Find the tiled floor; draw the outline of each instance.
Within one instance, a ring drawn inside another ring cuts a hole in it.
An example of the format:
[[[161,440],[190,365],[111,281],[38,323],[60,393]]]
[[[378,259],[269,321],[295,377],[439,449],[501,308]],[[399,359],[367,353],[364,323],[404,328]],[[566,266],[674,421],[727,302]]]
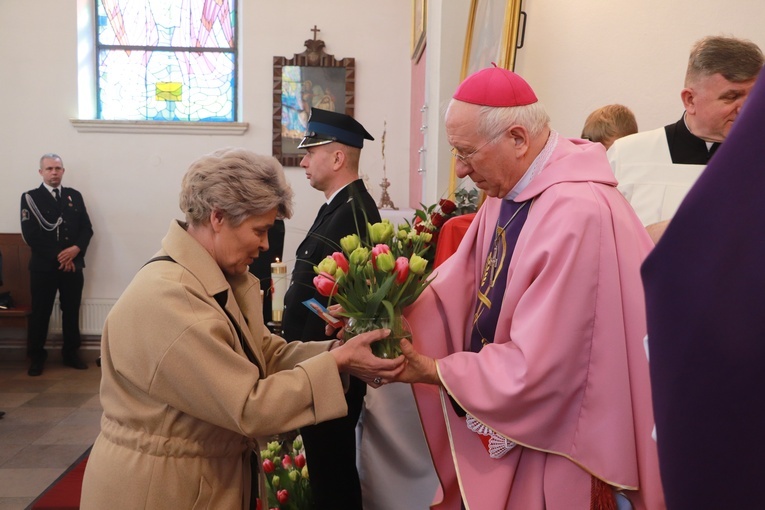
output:
[[[7,412],[0,422],[0,510],[23,510],[93,443],[100,430],[101,409],[98,394],[101,370],[94,363],[98,350],[81,350],[82,356],[90,366],[87,370],[77,370],[63,366],[57,350],[49,349],[49,357],[42,377],[29,377],[26,373],[28,366],[22,356],[12,354],[12,350],[0,348],[0,410]]]

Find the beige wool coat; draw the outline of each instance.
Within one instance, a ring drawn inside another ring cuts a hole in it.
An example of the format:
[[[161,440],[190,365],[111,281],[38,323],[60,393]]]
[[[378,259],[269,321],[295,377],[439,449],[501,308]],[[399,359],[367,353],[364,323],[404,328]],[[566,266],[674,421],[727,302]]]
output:
[[[158,254],[171,256],[175,261],[155,261],[141,269],[115,305],[107,318],[102,337],[102,377],[100,395],[104,411],[99,435],[90,454],[83,482],[81,509],[89,510],[152,509],[246,509],[250,503],[250,452],[260,450],[257,439],[347,414],[342,381],[333,357],[327,352],[332,342],[289,343],[269,333],[263,322],[259,280],[249,274],[227,278],[207,251],[187,233],[180,222],[173,221]],[[248,360],[235,328],[217,301],[221,301],[237,322],[256,360],[256,364]]]

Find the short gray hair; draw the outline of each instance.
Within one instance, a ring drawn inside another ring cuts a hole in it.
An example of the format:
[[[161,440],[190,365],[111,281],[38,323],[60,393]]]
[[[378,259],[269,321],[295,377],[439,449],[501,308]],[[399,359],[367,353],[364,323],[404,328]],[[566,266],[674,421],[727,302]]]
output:
[[[685,80],[686,87],[700,78],[720,74],[727,80],[734,83],[739,83],[756,78],[763,66],[765,59],[761,50],[756,44],[748,40],[719,36],[707,36],[696,42],[691,50]]]
[[[39,166],[41,170],[43,167],[43,160],[46,159],[55,159],[60,160],[63,168],[63,162],[62,158],[58,155],[54,153],[47,153],[43,155],[42,155],[40,159]]]
[[[224,148],[201,157],[192,163],[182,181],[179,204],[186,217],[186,221],[194,225],[206,224],[213,210],[221,210],[235,226],[251,216],[264,214],[276,208],[278,218],[290,218],[292,214],[293,191],[287,181],[282,167],[274,157],[260,155],[242,148]]]

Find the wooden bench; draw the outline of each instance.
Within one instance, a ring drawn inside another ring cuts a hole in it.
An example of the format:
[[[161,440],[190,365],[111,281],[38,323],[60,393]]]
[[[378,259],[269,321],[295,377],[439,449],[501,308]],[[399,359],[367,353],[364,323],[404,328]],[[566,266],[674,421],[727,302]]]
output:
[[[29,320],[31,313],[31,301],[30,278],[28,267],[31,251],[24,241],[20,233],[0,233],[0,250],[3,260],[2,268],[3,272],[2,276],[3,284],[0,288],[0,292],[10,291],[15,306],[10,309],[0,309],[0,329],[10,328],[23,329],[27,339]]]

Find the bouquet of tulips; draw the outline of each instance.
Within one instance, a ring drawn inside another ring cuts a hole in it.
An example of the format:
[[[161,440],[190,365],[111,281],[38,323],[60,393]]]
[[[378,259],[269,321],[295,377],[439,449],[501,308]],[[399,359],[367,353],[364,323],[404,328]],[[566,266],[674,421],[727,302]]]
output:
[[[298,435],[294,440],[276,441],[269,442],[266,449],[261,451],[262,468],[266,478],[268,493],[268,510],[309,510],[312,506],[311,491],[309,481],[308,469],[304,452],[302,438]],[[265,509],[259,500],[258,507]]]
[[[367,224],[368,244],[357,234],[348,235],[340,240],[341,251],[334,252],[313,268],[317,275],[314,279],[314,284],[320,294],[329,297],[330,304],[334,300],[343,307],[343,316],[360,319],[387,319],[390,325],[397,323],[404,308],[413,303],[430,282],[429,277],[432,270],[432,261],[427,258],[432,237],[429,232],[418,232],[409,225],[401,225],[395,228],[387,219],[375,224]],[[397,341],[394,350],[385,353],[383,357],[396,356]],[[382,327],[389,327],[379,322]]]

